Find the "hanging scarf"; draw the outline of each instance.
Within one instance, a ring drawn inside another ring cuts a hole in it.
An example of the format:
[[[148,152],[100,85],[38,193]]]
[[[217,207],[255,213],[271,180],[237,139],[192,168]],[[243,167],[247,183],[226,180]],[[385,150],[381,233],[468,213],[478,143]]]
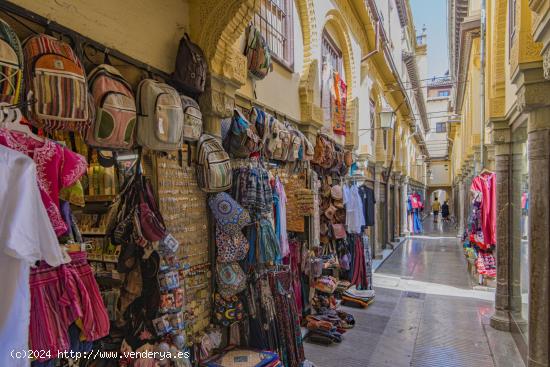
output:
[[[334,72],[333,76],[334,80],[333,85],[333,94],[334,100],[333,100],[332,123],[332,129],[335,134],[345,136],[346,134],[346,114],[347,92],[347,87],[344,81],[340,77],[338,72]]]

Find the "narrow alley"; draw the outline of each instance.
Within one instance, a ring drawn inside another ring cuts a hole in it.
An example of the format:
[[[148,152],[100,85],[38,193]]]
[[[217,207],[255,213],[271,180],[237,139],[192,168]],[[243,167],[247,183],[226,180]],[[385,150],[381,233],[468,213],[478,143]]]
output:
[[[460,241],[456,237],[456,229],[449,224],[440,222],[435,225],[428,216],[424,221],[424,234],[405,240],[373,275],[376,286],[376,301],[365,310],[345,309],[356,317],[358,326],[344,334],[347,343],[337,344],[329,347],[306,343],[305,348],[307,356],[318,367],[344,366],[361,367],[520,367],[524,364],[511,334],[493,329],[488,324],[494,310],[494,291],[477,287],[468,273],[467,266]]]

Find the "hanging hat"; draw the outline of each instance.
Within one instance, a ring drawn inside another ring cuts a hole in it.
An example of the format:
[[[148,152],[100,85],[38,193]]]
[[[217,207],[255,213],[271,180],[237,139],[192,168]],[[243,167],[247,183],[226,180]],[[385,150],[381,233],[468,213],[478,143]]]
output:
[[[332,222],[336,213],[338,209],[334,206],[331,204],[328,209],[324,212],[325,216]]]

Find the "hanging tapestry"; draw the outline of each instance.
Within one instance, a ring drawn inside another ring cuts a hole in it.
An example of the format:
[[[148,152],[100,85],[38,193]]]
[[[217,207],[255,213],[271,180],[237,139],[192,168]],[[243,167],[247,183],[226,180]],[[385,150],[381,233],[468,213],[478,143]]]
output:
[[[334,134],[339,135],[346,136],[346,115],[347,93],[347,87],[345,83],[341,77],[340,77],[338,72],[334,72],[333,77],[334,79],[332,88],[333,90],[332,113],[332,127]]]

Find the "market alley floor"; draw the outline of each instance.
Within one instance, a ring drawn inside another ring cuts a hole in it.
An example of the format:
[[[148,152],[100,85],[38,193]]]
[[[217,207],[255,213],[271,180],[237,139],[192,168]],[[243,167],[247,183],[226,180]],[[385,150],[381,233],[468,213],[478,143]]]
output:
[[[432,224],[432,216],[424,220],[425,234],[406,240],[381,266],[374,275],[374,284],[376,292],[375,302],[365,310],[343,308],[356,317],[356,327],[345,334],[341,344],[326,347],[305,342],[306,358],[314,363],[315,367],[403,367],[407,366],[422,367],[524,367],[511,334],[494,330],[488,324],[493,311],[494,293],[474,286],[467,271],[467,266],[460,243],[456,237],[456,231],[446,224]]]

